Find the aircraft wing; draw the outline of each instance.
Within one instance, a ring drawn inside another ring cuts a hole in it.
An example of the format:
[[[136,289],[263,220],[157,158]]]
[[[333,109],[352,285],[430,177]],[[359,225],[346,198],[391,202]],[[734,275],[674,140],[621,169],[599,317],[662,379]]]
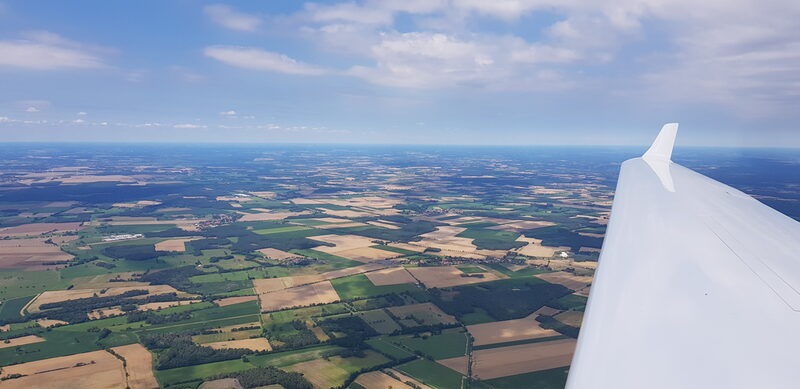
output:
[[[622,163],[610,220],[566,388],[800,388],[800,368],[797,364],[800,346],[800,224],[740,191],[671,162],[671,155],[678,124],[666,124],[647,154]]]

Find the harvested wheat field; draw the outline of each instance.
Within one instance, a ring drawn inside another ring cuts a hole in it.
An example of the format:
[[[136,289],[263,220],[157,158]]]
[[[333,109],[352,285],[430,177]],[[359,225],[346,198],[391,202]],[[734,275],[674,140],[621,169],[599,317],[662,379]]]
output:
[[[181,297],[188,296],[193,296],[183,292],[178,291],[172,287],[167,285],[147,285],[143,286],[117,287],[105,289],[105,293],[101,293],[104,289],[78,289],[55,291],[46,291],[37,296],[29,305],[27,309],[30,312],[38,312],[39,308],[42,304],[59,302],[83,298],[87,298],[95,296],[100,297],[105,297],[118,295],[131,290],[147,290],[149,295],[136,296],[132,298],[142,298],[146,296],[151,295],[174,293]]]
[[[62,251],[57,245],[46,243],[47,238],[33,238],[31,239],[20,239],[0,240],[0,269],[44,270],[50,268],[54,268],[63,267],[64,265],[59,263],[65,263],[72,259],[72,255]]]
[[[417,319],[413,321],[426,325],[449,324],[457,323],[456,318],[443,312],[440,308],[432,303],[428,302],[427,303],[423,303],[392,307],[388,308],[391,313],[401,319]]]
[[[156,302],[138,305],[137,310],[142,311],[158,310],[160,309],[177,306],[187,305],[200,302],[202,300],[180,300],[178,301]],[[250,297],[249,295],[245,297]]]
[[[145,200],[141,200],[134,203],[115,203],[111,205],[115,207],[126,208],[139,208],[147,206],[160,205],[161,203],[162,202]]]
[[[153,359],[152,355],[146,348],[139,344],[132,344],[130,345],[115,347],[110,349],[125,360],[125,370],[127,373],[127,380],[128,386],[132,389],[145,389],[158,388],[159,386],[152,369]]]
[[[468,276],[460,270],[454,266],[441,266],[439,267],[420,267],[407,269],[411,274],[428,288],[434,288],[432,287],[442,288],[491,281],[499,279],[494,273],[481,273],[482,277]]]
[[[372,238],[355,235],[341,235],[329,234],[327,235],[312,236],[307,238],[313,240],[336,245],[334,246],[319,246],[314,248],[314,250],[321,251],[332,254],[343,251],[367,247],[375,245]]]
[[[94,320],[99,319],[111,317],[123,315],[126,313],[119,308],[121,307],[110,307],[108,308],[102,308],[94,310],[87,312],[87,316],[90,320]]]
[[[262,312],[267,312],[294,307],[298,307],[319,304],[325,304],[339,301],[339,297],[329,280],[317,283],[291,288],[259,295]]]
[[[186,252],[186,249],[185,243],[195,240],[202,239],[196,237],[194,238],[184,238],[170,239],[165,241],[159,242],[155,244],[155,250],[157,251]]]
[[[328,215],[336,217],[346,218],[350,218],[365,217],[374,216],[374,214],[369,212],[350,210],[351,209],[339,210],[335,210],[324,208],[316,208],[320,211]]]
[[[388,246],[417,252],[422,252],[427,248],[425,247],[419,246],[411,244],[405,243],[389,243]]]
[[[16,226],[0,228],[0,237],[6,237],[33,236],[48,233],[52,233],[71,232],[80,230],[83,227],[81,222],[68,222],[64,223],[36,223],[24,224]]]
[[[271,351],[272,347],[271,346],[266,338],[262,337],[258,338],[235,340],[206,343],[202,346],[210,347],[214,349],[248,349],[254,351]]]
[[[387,372],[389,372],[403,382],[409,382],[413,383],[416,388],[421,389],[435,389],[421,382],[397,370],[393,369],[386,369]]]
[[[546,273],[535,275],[539,278],[548,282],[561,285],[576,291],[584,288],[592,283],[592,277],[586,276],[579,276],[566,272],[554,272],[552,273]]]
[[[16,374],[26,375],[23,377],[2,381],[2,389],[60,389],[66,387],[88,389],[124,389],[127,385],[122,361],[106,351],[95,351],[84,353],[7,366],[3,367],[1,378]]]
[[[291,259],[304,258],[304,256],[272,248],[266,248],[264,249],[255,250],[257,251],[265,256],[266,258],[278,260],[284,260]]]
[[[455,236],[466,230],[466,228],[449,226],[439,226],[435,231],[420,235],[422,240],[409,243],[413,245],[457,252],[474,252],[477,248],[473,243],[473,238],[459,237]]]
[[[379,286],[400,284],[409,283],[415,283],[416,281],[406,269],[402,267],[395,267],[366,273],[367,278],[375,285]]]
[[[535,257],[548,258],[554,256],[557,251],[568,251],[569,247],[558,247],[542,246],[541,244],[542,240],[533,238],[528,238],[522,235],[516,239],[516,241],[528,243],[527,245],[515,250],[517,253],[531,257]]]
[[[508,223],[501,224],[497,226],[488,227],[487,229],[494,230],[500,230],[516,232],[520,232],[533,229],[551,226],[556,225],[556,223],[545,221],[519,220],[515,221],[511,221]]]
[[[355,382],[366,389],[384,389],[388,388],[397,389],[413,389],[412,387],[380,371],[373,371],[359,375]]]
[[[215,300],[212,302],[221,307],[240,303],[250,301],[257,300],[258,296],[238,296],[234,297],[231,297]]]
[[[48,319],[44,318],[46,319],[37,319],[36,322],[39,326],[44,328],[48,328],[60,325],[65,325],[70,324],[67,322],[62,320]]]
[[[472,371],[474,377],[484,380],[568,366],[571,362],[576,343],[576,339],[561,339],[557,340],[505,347],[493,348],[474,351]],[[455,367],[462,365],[455,359],[463,359],[467,357],[460,357],[441,361],[436,361],[449,367],[451,365]]]
[[[555,336],[560,334],[554,330],[541,328],[536,320],[528,318],[521,319],[493,322],[467,326],[467,330],[475,339],[473,344],[477,346],[515,341],[519,340],[532,339]]]
[[[22,345],[36,343],[45,341],[45,339],[38,336],[33,335],[24,336],[15,338],[11,338],[0,342],[0,349],[11,347],[21,346]]]
[[[377,260],[382,260],[394,258],[401,256],[402,254],[390,251],[369,247],[364,247],[341,251],[337,251],[335,255],[345,258],[365,263]]]
[[[528,317],[533,318],[537,315],[549,316],[553,316],[563,311],[561,311],[561,310],[545,306],[543,306],[537,310],[531,315]]]

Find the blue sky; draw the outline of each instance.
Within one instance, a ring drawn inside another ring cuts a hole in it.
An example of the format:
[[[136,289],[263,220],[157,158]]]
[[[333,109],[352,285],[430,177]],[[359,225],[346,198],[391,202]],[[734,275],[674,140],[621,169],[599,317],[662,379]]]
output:
[[[764,0],[622,0],[600,1],[550,0],[407,0],[324,2],[269,1],[207,2],[193,0],[79,1],[0,0],[0,141],[270,142],[541,145],[562,144],[638,145],[649,143],[663,122],[681,121],[680,145],[800,147],[800,28],[800,2]]]

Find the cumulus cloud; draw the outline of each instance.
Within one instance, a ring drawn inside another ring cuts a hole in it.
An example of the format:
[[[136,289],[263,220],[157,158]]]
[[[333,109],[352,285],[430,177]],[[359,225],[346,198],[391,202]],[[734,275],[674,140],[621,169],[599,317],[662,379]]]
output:
[[[78,112],[77,115],[80,116],[86,116],[87,114],[87,112],[81,111],[82,112]]]
[[[237,116],[237,112],[234,110],[227,110],[229,111],[224,111],[219,113],[219,115],[227,117],[233,117]]]
[[[25,109],[25,112],[31,113],[35,113],[40,112],[40,109],[36,107],[32,106],[29,106],[29,107]]]
[[[299,75],[321,75],[330,72],[323,68],[301,62],[282,54],[272,52],[257,48],[230,46],[211,46],[204,49],[204,54],[209,57],[232,66],[249,69]]]
[[[0,66],[8,66],[36,70],[49,70],[69,68],[89,69],[94,68],[101,68],[107,66],[100,55],[106,50],[66,39],[46,31],[37,31],[24,34],[24,39],[16,40],[0,40]]]
[[[207,126],[206,125],[202,125],[186,123],[181,123],[183,124],[176,124],[172,127],[178,129],[200,129],[207,128]]]
[[[252,32],[257,30],[262,21],[259,17],[238,12],[229,6],[220,4],[204,6],[204,13],[215,23],[224,27],[235,30]]]

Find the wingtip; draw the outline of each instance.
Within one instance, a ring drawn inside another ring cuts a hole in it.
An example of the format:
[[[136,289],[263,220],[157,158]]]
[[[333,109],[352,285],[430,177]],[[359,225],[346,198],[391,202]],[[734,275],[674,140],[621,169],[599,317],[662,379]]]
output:
[[[658,161],[667,162],[671,162],[671,156],[675,141],[679,124],[677,123],[667,123],[662,128],[655,140],[648,150],[643,154],[642,158],[646,160],[654,162]]]

